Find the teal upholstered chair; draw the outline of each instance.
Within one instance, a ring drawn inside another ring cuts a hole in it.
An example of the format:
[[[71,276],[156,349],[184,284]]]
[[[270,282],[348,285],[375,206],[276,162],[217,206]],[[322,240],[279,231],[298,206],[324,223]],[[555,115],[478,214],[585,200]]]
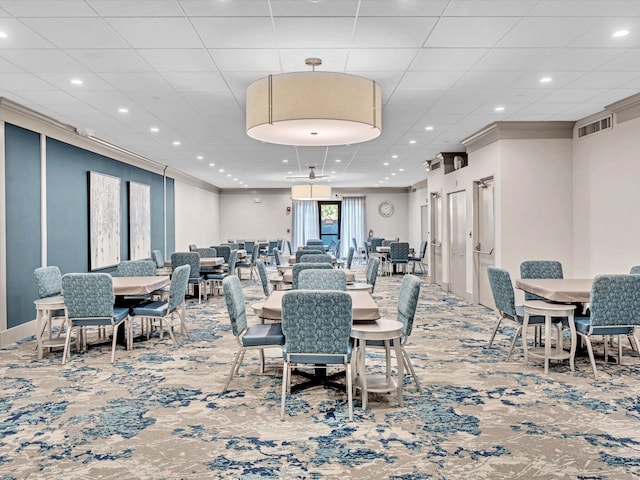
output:
[[[190,265],[190,273],[188,283],[194,290],[195,295],[195,287],[198,286],[198,302],[201,303],[201,299],[204,297],[205,301],[207,300],[206,279],[201,273],[200,260],[200,255],[196,252],[176,252],[171,255],[172,270],[173,270],[182,265]]]
[[[147,338],[149,337],[149,333],[154,324],[158,324],[160,335],[162,341],[164,328],[166,326],[174,346],[178,346],[177,342],[174,335],[174,326],[179,325],[182,331],[189,339],[189,335],[185,320],[186,312],[185,297],[190,274],[190,265],[182,265],[174,269],[169,290],[169,298],[167,302],[163,301],[151,301],[135,307],[131,308],[131,315],[149,323],[149,327],[147,330]],[[175,319],[176,313],[178,318],[176,323]]]
[[[489,281],[499,318],[495,328],[490,338],[488,347],[491,347],[497,332],[503,319],[509,319],[517,323],[518,325],[513,337],[508,355],[506,359],[508,362],[513,351],[517,339],[521,334],[524,318],[524,307],[521,305],[515,306],[515,296],[510,275],[507,270],[489,265],[487,269]],[[532,315],[529,319],[528,325],[536,328],[540,325],[544,325],[545,321],[544,316]]]
[[[420,272],[424,274],[427,270],[427,266],[425,262],[426,249],[428,244],[427,240],[422,240],[420,246],[418,255],[410,256],[409,261],[412,266],[412,273],[414,273],[417,264],[420,268]]]
[[[369,257],[365,270],[365,282],[355,282],[347,286],[347,290],[368,290],[372,295],[374,291],[377,278],[378,270],[380,263],[380,259],[377,257]]]
[[[389,257],[389,261],[391,265],[391,268],[395,269],[402,266],[402,271],[406,273],[406,268],[408,264],[409,260],[409,242],[392,242],[390,245]]]
[[[520,264],[520,277],[526,279],[563,279],[563,274],[562,265],[559,261],[545,260],[532,260],[528,261],[525,261]],[[524,291],[524,300],[545,300],[546,299],[529,292]]]
[[[352,300],[348,293],[336,291],[323,291],[297,290],[285,293],[282,300],[282,328],[285,338],[283,353],[284,362],[281,407],[281,419],[284,420],[287,393],[291,393],[291,369],[294,364],[310,364],[317,368],[329,365],[343,365],[346,371],[346,388],[348,399],[348,417],[351,421],[353,415],[352,398],[351,358],[352,344],[350,337],[352,325]]]
[[[189,247],[189,251],[194,251],[197,247],[197,245],[195,244],[189,244],[188,249]]]
[[[355,249],[354,248],[354,247],[350,247],[348,251],[346,262],[346,268],[350,270],[353,262]]]
[[[302,248],[304,249],[297,250],[295,254],[296,259],[296,263],[300,263],[300,259],[303,255],[316,254],[321,254],[325,253],[320,250],[316,249],[310,249]]]
[[[38,298],[52,297],[61,295],[62,285],[62,275],[59,267],[55,266],[38,267],[34,271],[34,275]],[[66,319],[64,310],[63,309],[50,311],[51,321],[55,320],[61,322],[55,336],[59,337],[65,325]],[[44,330],[38,333],[42,336]],[[44,324],[43,329],[48,328]]]
[[[324,246],[324,245],[321,239],[308,239],[306,242],[306,246],[311,247],[321,247],[318,249],[323,250]]]
[[[282,259],[282,258],[279,248],[278,250],[277,248],[273,250],[274,261],[275,261],[276,266],[279,266],[283,264]]]
[[[585,339],[594,375],[597,379],[597,371],[591,341],[592,336],[614,336],[627,335],[635,341],[636,351],[640,351],[640,343],[635,332],[635,327],[640,325],[640,275],[634,274],[619,274],[615,275],[599,275],[595,277],[592,286],[590,298],[590,317],[576,317],[575,321],[577,334]],[[622,345],[618,337],[618,363],[622,365]],[[607,341],[605,341],[605,358],[607,358]]]
[[[268,273],[265,265],[263,260],[258,258],[256,261],[256,268],[262,287],[265,298],[270,295]],[[264,319],[262,316],[262,308],[265,302],[257,302],[252,304],[252,308],[261,320],[263,323]]]
[[[292,289],[298,289],[299,287],[298,285],[299,275],[302,270],[311,269],[333,269],[332,265],[327,263],[295,263],[292,268]]]
[[[630,274],[640,274],[640,266],[633,266],[630,270]]]
[[[118,329],[125,328],[128,348],[131,348],[131,332],[129,318],[129,310],[125,308],[114,308],[115,295],[114,295],[111,275],[104,273],[67,273],[62,278],[62,288],[65,304],[67,308],[69,323],[65,343],[62,363],[64,364],[69,355],[71,334],[74,329],[78,330],[78,336],[81,345],[84,350],[87,344],[87,336],[86,331],[87,327],[98,327],[113,326],[113,333],[111,362],[114,363]]]
[[[163,268],[165,267],[164,262],[164,257],[161,251],[162,250],[152,250],[151,255],[152,253],[152,259],[155,263],[156,264],[156,268]]]
[[[325,269],[321,270],[313,269],[301,270],[298,277],[298,289],[317,290],[332,290],[345,291],[347,287],[346,274],[344,271],[335,269]]]
[[[333,264],[333,258],[328,254],[320,253],[322,254],[305,254],[300,256],[299,263],[326,263]]]
[[[403,328],[401,334],[401,351],[405,368],[405,372],[409,371],[416,384],[418,391],[421,391],[421,387],[410,358],[404,347],[412,331],[416,311],[419,299],[421,285],[420,280],[417,276],[410,274],[406,274],[403,278],[398,295],[396,320],[403,324]],[[370,341],[366,344],[367,346],[384,347],[384,341]],[[390,365],[389,358],[386,363],[388,369]],[[389,346],[393,346],[393,341],[391,341]]]
[[[121,261],[118,265],[114,276],[122,277],[137,276],[156,276],[156,262],[148,260],[127,260],[125,261]]]
[[[216,293],[221,291],[222,287],[222,281],[229,276],[233,276],[235,273],[236,264],[237,260],[237,250],[234,249],[230,251],[228,266],[228,271],[224,271],[214,272],[206,275],[206,282],[210,287],[212,294]]]
[[[241,261],[237,261],[235,267],[236,268],[238,277],[242,280],[241,274],[242,270],[246,269],[249,270],[250,275],[250,279],[254,278],[255,267],[255,263],[258,258],[259,253],[259,249],[252,249],[250,256],[245,257]]]
[[[246,317],[245,300],[240,281],[236,276],[228,276],[222,282],[225,299],[233,334],[238,342],[239,348],[235,355],[229,375],[222,391],[227,391],[232,378],[238,371],[247,349],[257,349],[259,353],[261,369],[261,373],[264,372],[264,358],[263,349],[284,345],[284,337],[282,332],[281,323],[259,324],[248,326]]]

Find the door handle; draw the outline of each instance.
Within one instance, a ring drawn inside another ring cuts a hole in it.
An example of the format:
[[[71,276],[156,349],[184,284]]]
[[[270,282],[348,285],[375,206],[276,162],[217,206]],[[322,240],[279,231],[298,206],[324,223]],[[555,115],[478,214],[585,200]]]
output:
[[[492,248],[489,252],[478,250],[474,250],[474,253],[483,254],[491,255],[494,251],[494,248]]]

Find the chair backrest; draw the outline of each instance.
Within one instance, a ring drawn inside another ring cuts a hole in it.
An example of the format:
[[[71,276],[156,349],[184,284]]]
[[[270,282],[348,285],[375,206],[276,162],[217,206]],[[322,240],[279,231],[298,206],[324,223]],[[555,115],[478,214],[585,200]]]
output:
[[[306,246],[323,246],[323,244],[322,240],[318,239],[308,239],[306,242]]]
[[[341,239],[339,239],[336,243],[334,254],[337,260],[341,258],[341,250],[340,252],[341,246]]]
[[[274,248],[278,248],[278,241],[277,239],[275,240],[269,240],[268,246],[267,250],[268,254],[272,254]]]
[[[197,247],[197,245],[195,244],[189,244],[188,249],[189,247],[189,251],[192,251],[196,249]]]
[[[211,247],[216,249],[218,257],[222,257],[224,259],[224,263],[228,263],[231,250],[231,248],[225,245],[221,245],[219,246]]]
[[[238,250],[237,249],[233,249],[230,253],[228,263],[228,274],[230,275],[234,275],[235,273],[235,268],[237,261],[238,254]]]
[[[355,237],[352,237],[352,245],[355,251],[356,250],[358,249],[357,241]]]
[[[350,347],[350,334],[352,326],[352,300],[348,293],[335,291],[323,291],[297,290],[287,292],[283,295],[282,304],[282,329],[285,336],[284,351],[288,354],[298,353],[307,354],[348,355]]]
[[[292,248],[290,240],[287,240],[287,244],[290,256],[292,253]]]
[[[164,268],[164,258],[162,252],[159,250],[152,250],[151,255],[152,253],[152,259],[155,263],[157,268]]]
[[[233,334],[237,337],[246,329],[247,325],[245,306],[245,300],[241,284],[239,278],[233,274],[224,278],[222,282],[223,290],[230,320]]]
[[[253,252],[255,246],[255,242],[252,240],[246,240],[245,239],[243,248],[245,249],[248,255],[251,255]]]
[[[121,277],[140,276],[155,276],[157,267],[156,262],[148,260],[126,260],[120,262],[117,267],[115,276]]]
[[[211,258],[218,257],[218,253],[216,248],[210,247],[207,247],[203,248],[198,248],[194,250],[193,251],[197,252],[200,256],[200,258]]]
[[[190,271],[189,278],[193,279],[200,277],[200,255],[196,252],[176,252],[171,255],[172,270],[174,270],[178,267],[182,265],[190,265]]]
[[[298,289],[299,281],[299,275],[300,271],[308,269],[333,269],[332,264],[322,263],[295,263],[292,268],[292,289]]]
[[[515,296],[512,283],[509,272],[504,269],[492,266],[488,266],[487,269],[488,276],[495,304],[497,309],[504,314],[508,315],[515,320],[516,317],[515,302]]]
[[[563,278],[562,264],[558,261],[544,260],[532,260],[530,261],[525,261],[520,264],[520,272],[521,278],[538,279],[559,279]],[[528,292],[524,292],[524,300],[546,300],[542,297]]]
[[[397,306],[398,310],[397,315],[397,320],[404,324],[402,334],[403,336],[408,337],[411,333],[415,314],[418,302],[421,284],[420,285],[420,280],[417,276],[410,274],[406,274],[403,278],[399,291],[398,302]]]
[[[424,259],[426,253],[426,249],[428,244],[428,241],[426,240],[422,240],[421,243],[419,251],[420,259]]]
[[[62,276],[59,267],[55,266],[38,267],[34,271],[34,275],[39,299],[52,296],[60,295],[62,288]]]
[[[640,266],[632,266],[630,270],[630,274],[640,274]]]
[[[389,256],[391,261],[396,263],[401,262],[408,262],[409,252],[409,242],[392,242],[390,245],[390,249]]]
[[[320,250],[314,249],[303,249],[296,251],[295,255],[296,259],[296,263],[299,263],[302,255],[313,254],[320,254],[325,253]]]
[[[370,284],[372,285],[371,294],[374,291],[377,278],[378,271],[380,263],[380,257],[370,257],[369,262],[368,260],[367,267],[365,273],[366,283]]]
[[[320,254],[305,254],[300,256],[300,263],[327,263],[332,264],[333,262],[331,255],[322,253]]]
[[[319,290],[333,290],[346,291],[346,274],[343,270],[331,269],[318,270],[316,269],[308,269],[300,272],[298,278],[298,289]]]
[[[238,243],[234,242],[229,242],[222,245],[228,247],[232,250],[234,249],[238,250],[239,248],[239,247]]]
[[[257,259],[258,259],[259,254],[259,250],[257,247],[250,252],[251,258],[251,264],[254,265],[255,265]]]
[[[603,326],[625,326],[640,325],[640,275],[634,274],[608,274],[604,275],[598,275],[594,278],[591,291],[589,304],[592,327]]]
[[[275,241],[277,241],[277,248],[280,250],[278,251],[282,251],[283,247],[284,238],[279,238]]]
[[[274,248],[273,250],[273,254],[276,265],[278,266],[282,265],[282,261],[279,249],[278,248]]]
[[[382,241],[383,243],[384,239],[379,237],[372,237],[370,242],[371,246],[371,250],[372,252],[376,252],[376,248],[380,246],[382,246]]]
[[[173,271],[170,285],[169,294],[168,311],[173,312],[184,302],[189,278],[190,272],[190,266],[186,264],[178,267]]]
[[[268,274],[263,259],[257,259],[255,263],[262,285],[263,291],[266,297],[270,295],[268,284]]]
[[[389,240],[384,239],[382,242],[381,246],[390,247],[391,243],[395,242],[393,241],[395,240]]]
[[[350,247],[348,251],[348,253],[346,263],[346,267],[347,269],[351,269],[352,264],[354,256],[355,251],[354,247]]]
[[[113,309],[115,298],[111,275],[104,273],[67,273],[62,278],[62,289],[69,319],[103,319],[111,321],[113,314]]]

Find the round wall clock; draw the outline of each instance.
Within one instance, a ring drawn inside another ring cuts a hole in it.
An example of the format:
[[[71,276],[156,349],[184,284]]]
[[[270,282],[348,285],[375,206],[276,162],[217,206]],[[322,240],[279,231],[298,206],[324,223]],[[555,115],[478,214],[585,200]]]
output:
[[[389,217],[394,214],[394,209],[393,205],[389,202],[388,201],[384,201],[380,204],[379,209],[379,214],[383,217]]]

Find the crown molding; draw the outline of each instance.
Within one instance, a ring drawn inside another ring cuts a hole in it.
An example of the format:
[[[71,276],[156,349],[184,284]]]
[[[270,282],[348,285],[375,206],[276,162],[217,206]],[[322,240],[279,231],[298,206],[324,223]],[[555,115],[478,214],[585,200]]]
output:
[[[640,93],[638,93],[606,106],[605,109],[615,113],[616,117],[616,123],[620,123],[640,117]]]
[[[564,138],[569,139],[573,138],[573,133],[574,121],[503,121],[492,123],[480,130],[462,140],[461,143],[467,147],[467,153],[475,151],[489,144],[500,140],[509,139],[553,139]]]

